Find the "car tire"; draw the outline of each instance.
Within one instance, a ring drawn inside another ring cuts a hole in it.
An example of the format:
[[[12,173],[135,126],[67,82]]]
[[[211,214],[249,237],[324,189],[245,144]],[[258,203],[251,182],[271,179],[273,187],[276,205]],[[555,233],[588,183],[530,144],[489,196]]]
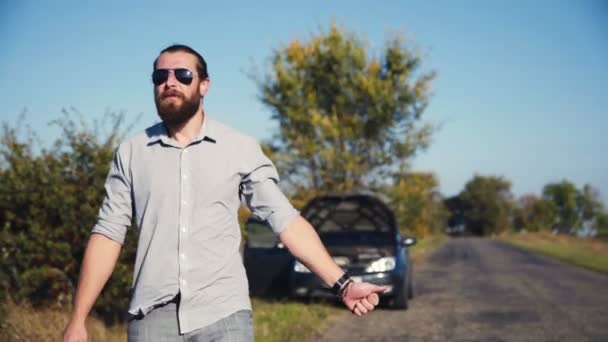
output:
[[[410,299],[410,300],[414,298],[414,285],[412,280],[409,280],[408,289],[408,299]]]
[[[392,308],[397,309],[408,309],[409,286],[409,282],[405,278],[402,283],[401,287],[397,293],[396,294],[392,301]]]

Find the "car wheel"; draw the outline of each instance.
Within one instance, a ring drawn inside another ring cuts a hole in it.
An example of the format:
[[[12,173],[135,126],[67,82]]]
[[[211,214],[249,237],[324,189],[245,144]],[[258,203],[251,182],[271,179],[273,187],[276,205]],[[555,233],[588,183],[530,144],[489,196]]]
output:
[[[409,280],[408,289],[408,299],[413,299],[414,295],[414,288],[413,281],[411,280]]]
[[[405,278],[402,283],[401,287],[393,299],[392,303],[392,307],[395,309],[406,309],[408,308],[409,286],[408,287],[409,282]]]

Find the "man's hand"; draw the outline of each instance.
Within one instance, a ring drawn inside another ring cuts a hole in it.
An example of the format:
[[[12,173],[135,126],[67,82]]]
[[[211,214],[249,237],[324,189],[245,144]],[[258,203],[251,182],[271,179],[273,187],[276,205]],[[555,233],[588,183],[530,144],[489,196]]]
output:
[[[79,323],[70,321],[66,327],[64,331],[63,342],[87,342],[87,333],[86,328],[84,323]]]
[[[344,273],[329,254],[322,243],[317,233],[307,220],[298,215],[292,221],[279,235],[281,241],[296,258],[305,265],[321,279],[326,284],[331,288]],[[379,286],[368,283],[358,283],[352,282],[346,285],[349,289],[342,294],[342,302],[355,314],[360,316],[373,310],[379,302],[379,298],[378,294],[387,290],[387,287]]]
[[[63,341],[76,342],[83,342],[87,340],[87,334],[85,324],[86,319],[95,301],[111,274],[115,266],[119,256],[122,245],[119,243],[101,234],[93,233],[90,238],[86,248],[74,301],[73,311],[69,322],[64,331]]]
[[[342,299],[343,303],[357,316],[361,316],[374,310],[375,306],[379,305],[379,294],[387,290],[388,288],[384,286],[380,286],[368,283],[352,282],[346,286],[350,287],[346,291]]]

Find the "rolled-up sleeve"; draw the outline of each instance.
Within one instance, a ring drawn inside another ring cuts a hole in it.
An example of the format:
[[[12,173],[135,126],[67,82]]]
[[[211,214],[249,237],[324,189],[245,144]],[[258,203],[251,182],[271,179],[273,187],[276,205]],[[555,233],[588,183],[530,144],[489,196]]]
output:
[[[241,195],[254,217],[267,222],[275,234],[281,233],[286,227],[299,213],[291,204],[278,186],[279,178],[278,172],[272,162],[263,152],[257,142],[254,141],[249,144],[248,148],[244,149],[247,152],[244,158],[248,172],[243,176],[241,184]]]
[[[128,170],[124,162],[123,156],[120,147],[115,153],[111,167],[105,183],[105,197],[99,212],[97,224],[93,228],[92,232],[104,235],[109,238],[122,244],[124,241],[127,230],[131,224],[132,212],[132,208],[131,183]]]

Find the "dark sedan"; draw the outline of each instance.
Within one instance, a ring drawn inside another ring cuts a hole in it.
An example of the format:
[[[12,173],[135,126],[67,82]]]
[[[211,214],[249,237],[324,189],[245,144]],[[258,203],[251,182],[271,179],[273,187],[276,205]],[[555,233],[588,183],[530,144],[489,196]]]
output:
[[[389,290],[382,296],[383,300],[396,308],[407,308],[408,301],[413,295],[412,269],[408,249],[417,241],[413,238],[402,238],[392,212],[379,198],[366,194],[353,195],[335,195],[318,197],[310,201],[300,213],[316,228],[320,237],[337,264],[350,274],[354,280],[389,286]],[[290,296],[302,298],[332,297],[331,291],[302,264],[292,257],[262,222],[252,219],[247,224],[247,238],[244,253],[244,260],[250,283],[251,294],[256,295]]]

